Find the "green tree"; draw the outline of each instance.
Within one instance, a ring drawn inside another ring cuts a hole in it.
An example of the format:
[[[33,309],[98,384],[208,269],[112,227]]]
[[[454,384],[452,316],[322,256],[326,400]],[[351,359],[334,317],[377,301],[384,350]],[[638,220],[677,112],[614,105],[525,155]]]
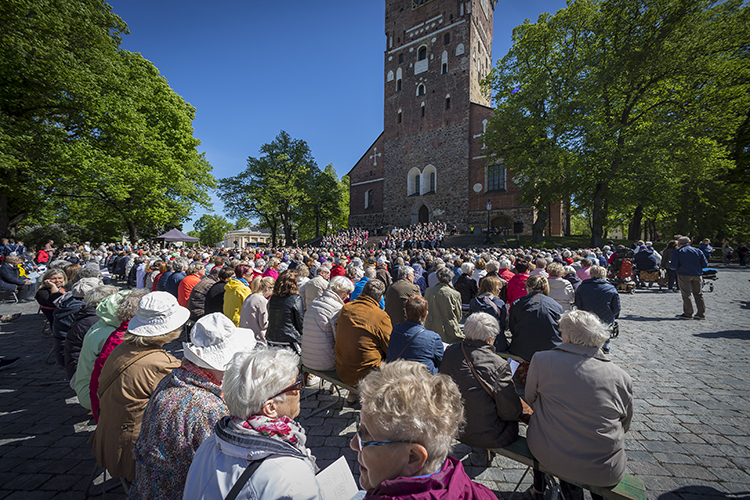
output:
[[[346,227],[348,211],[348,182],[344,186],[338,179],[336,172],[330,163],[322,171],[318,171],[308,188],[300,222],[300,239],[304,240],[313,237],[317,238],[321,236],[321,223],[323,226],[322,231],[326,234]]]
[[[214,185],[210,164],[197,151],[198,142],[193,136],[194,109],[174,93],[152,64],[139,55],[119,49],[121,35],[128,32],[125,23],[111,12],[111,6],[97,0],[7,0],[0,12],[0,194],[0,234],[12,232],[27,218],[32,222],[59,220],[107,225],[129,235],[132,241],[186,220],[195,204],[210,206],[207,190]]]
[[[299,224],[304,209],[309,203],[308,198],[309,190],[319,170],[305,141],[294,139],[285,131],[281,131],[274,141],[260,146],[260,158],[248,157],[246,170],[235,177],[220,179],[218,193],[231,217],[243,217],[260,218],[262,227],[270,229],[272,237],[272,244],[276,245],[278,231],[280,227],[284,232],[286,244],[291,246],[295,224]]]
[[[497,109],[484,139],[495,155],[511,166],[526,199],[541,202],[572,196],[576,206],[590,207],[592,218],[592,245],[600,246],[609,215],[618,212],[638,217],[655,202],[664,210],[675,210],[676,204],[688,201],[673,196],[681,185],[693,188],[704,172],[720,183],[731,152],[727,145],[747,115],[750,92],[747,58],[743,56],[750,33],[750,9],[739,0],[722,2],[707,0],[575,0],[555,15],[543,14],[535,24],[527,22],[513,30],[513,47],[487,78],[496,94]],[[702,155],[683,162],[689,153]],[[682,211],[695,209],[690,203]]]
[[[251,226],[252,222],[249,218],[245,217],[239,217],[236,221],[234,225],[234,229],[236,230],[243,229],[243,228]]]
[[[224,235],[228,232],[234,229],[234,225],[228,221],[225,217],[216,215],[205,214],[195,221],[194,226],[195,230],[199,233],[200,244],[213,247],[224,239]]]

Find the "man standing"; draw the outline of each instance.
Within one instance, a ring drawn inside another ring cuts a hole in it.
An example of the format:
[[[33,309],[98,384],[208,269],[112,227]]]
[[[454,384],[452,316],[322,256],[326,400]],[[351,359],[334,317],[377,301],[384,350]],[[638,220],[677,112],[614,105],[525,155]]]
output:
[[[590,278],[582,281],[575,293],[575,305],[577,309],[590,312],[596,315],[605,324],[612,328],[621,310],[619,294],[616,288],[605,279],[606,275],[606,268],[599,266],[590,266]],[[610,351],[610,342],[608,338],[602,348],[603,352],[608,354]]]
[[[406,301],[410,296],[417,295],[421,295],[420,289],[414,282],[414,270],[411,266],[405,265],[400,265],[398,272],[398,278],[387,291],[385,302],[385,310],[391,320],[392,325],[396,325],[402,323],[406,320],[404,309]]]
[[[359,381],[371,371],[378,368],[386,358],[392,325],[389,315],[381,310],[378,304],[385,290],[383,283],[377,279],[372,279],[366,283],[360,296],[355,300],[345,304],[339,313],[335,342],[336,373],[345,384],[356,387]],[[356,395],[350,394],[347,400],[350,404],[356,401]]]
[[[703,269],[708,263],[704,253],[690,245],[690,238],[682,236],[678,240],[678,248],[673,252],[670,267],[676,272],[678,280],[678,287],[682,295],[683,303],[683,313],[676,316],[679,318],[705,320],[705,305],[702,290],[702,275]],[[697,312],[693,317],[693,306],[690,297],[691,293],[694,297]]]

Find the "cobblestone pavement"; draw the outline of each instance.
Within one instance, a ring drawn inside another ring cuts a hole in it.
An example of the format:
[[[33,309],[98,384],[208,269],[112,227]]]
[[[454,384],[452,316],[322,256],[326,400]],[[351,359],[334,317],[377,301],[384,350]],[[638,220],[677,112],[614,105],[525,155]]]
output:
[[[630,473],[644,480],[649,498],[750,498],[750,293],[750,270],[734,268],[720,269],[713,293],[705,293],[707,312],[706,321],[682,320],[673,317],[682,312],[680,294],[638,289],[633,295],[622,295],[621,334],[612,344],[612,358],[634,378],[635,416],[627,440]],[[19,364],[0,373],[0,499],[81,499],[95,467],[87,442],[94,424],[65,381],[62,369],[44,362],[53,341],[42,333],[43,320],[34,303],[20,305],[0,304],[0,314],[22,311],[24,315],[14,322],[0,326],[0,356],[23,358]],[[300,420],[309,434],[309,444],[322,467],[345,455],[357,478],[356,453],[348,448],[357,411],[326,391],[315,395],[309,389]],[[503,457],[496,457],[488,469],[485,454],[458,444],[453,454],[463,460],[468,474],[508,499],[525,468]],[[123,489],[113,480],[106,482],[114,488],[106,497],[124,498]],[[311,411],[333,401],[332,408],[310,418]],[[103,477],[99,471],[91,491],[99,493]],[[167,347],[181,358],[178,342]],[[521,492],[531,484],[528,474],[520,486]]]

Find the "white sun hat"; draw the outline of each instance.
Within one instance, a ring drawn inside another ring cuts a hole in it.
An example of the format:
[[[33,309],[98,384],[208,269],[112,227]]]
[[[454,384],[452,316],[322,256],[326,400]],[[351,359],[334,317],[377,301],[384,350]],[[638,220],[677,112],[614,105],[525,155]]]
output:
[[[222,371],[226,369],[234,355],[238,352],[244,352],[251,351],[256,345],[255,333],[250,329],[235,327],[234,323],[225,315],[217,312],[203,316],[196,322],[191,331],[190,342],[183,342],[184,354],[185,358],[200,367]]]
[[[188,309],[179,305],[177,299],[168,292],[156,291],[147,294],[140,299],[136,315],[129,321],[128,331],[134,335],[144,337],[153,337],[162,335],[172,332],[185,324],[191,315]]]

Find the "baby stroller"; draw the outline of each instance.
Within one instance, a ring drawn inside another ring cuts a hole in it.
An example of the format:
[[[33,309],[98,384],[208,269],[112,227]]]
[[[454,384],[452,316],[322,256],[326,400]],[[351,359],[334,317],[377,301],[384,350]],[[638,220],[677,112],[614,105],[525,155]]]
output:
[[[713,282],[717,280],[718,278],[717,274],[717,270],[713,268],[702,268],[702,288],[705,289],[708,285],[708,292],[714,292],[714,286]]]

